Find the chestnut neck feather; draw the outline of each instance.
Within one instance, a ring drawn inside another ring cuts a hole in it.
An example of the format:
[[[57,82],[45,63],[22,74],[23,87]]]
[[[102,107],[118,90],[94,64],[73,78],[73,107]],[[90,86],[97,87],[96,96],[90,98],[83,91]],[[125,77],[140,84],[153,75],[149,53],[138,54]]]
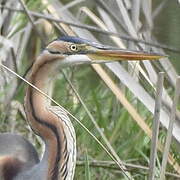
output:
[[[62,154],[61,150],[64,145],[65,147],[64,140],[65,136],[62,125],[57,116],[48,110],[47,98],[34,89],[32,87],[28,86],[26,94],[25,103],[25,108],[27,116],[28,121],[33,131],[41,137],[45,143],[45,151],[42,160],[39,165],[46,169],[43,171],[48,174],[43,175],[49,180],[57,180],[59,177],[59,170],[61,162],[61,154]],[[38,58],[33,66],[29,81],[34,85],[45,93],[48,93],[50,86],[49,84],[50,80],[50,76],[52,76],[54,72],[54,64],[57,60],[56,56],[51,57],[42,54]]]

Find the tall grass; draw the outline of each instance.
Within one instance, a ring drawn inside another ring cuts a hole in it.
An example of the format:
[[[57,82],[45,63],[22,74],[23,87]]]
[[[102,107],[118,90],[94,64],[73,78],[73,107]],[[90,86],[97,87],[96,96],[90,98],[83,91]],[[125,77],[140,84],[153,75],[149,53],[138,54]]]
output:
[[[16,10],[23,9],[19,2],[15,2],[8,0],[1,7],[1,36],[0,63],[4,64],[22,76],[27,75],[28,69],[38,55],[48,42],[57,37],[66,34],[71,34],[69,27],[61,23],[46,20],[45,16],[50,15],[59,20],[70,22],[76,24],[70,27],[76,35],[111,45],[123,48],[126,47],[137,50],[155,51],[158,53],[167,53],[174,51],[179,48],[164,47],[158,49],[157,47],[159,37],[153,36],[152,25],[151,23],[158,19],[158,14],[153,20],[152,16],[154,11],[160,5],[149,0],[146,6],[142,1],[139,5],[137,1],[122,1],[122,6],[126,9],[120,9],[121,5],[116,1],[105,1],[97,0],[91,1],[35,0],[28,0],[24,1],[27,9],[34,12],[42,13],[45,18],[41,18],[30,13]],[[111,84],[107,85],[104,83],[103,79],[94,68],[87,65],[82,65],[77,67],[70,67],[63,70],[79,94],[89,110],[103,134],[107,139],[111,147],[122,161],[130,165],[126,166],[131,178],[139,180],[147,179],[148,175],[148,169],[150,158],[150,149],[151,139],[147,131],[140,126],[132,115],[130,110],[117,97],[111,89]],[[167,101],[164,97],[162,108],[165,114],[163,117],[169,118],[170,109],[174,92],[175,80],[177,76],[177,72],[166,57],[163,62],[145,62],[138,65],[134,63],[129,64],[125,63],[121,63],[121,68],[126,71],[127,75],[119,77],[123,71],[118,71],[119,76],[115,72],[115,67],[106,66],[102,66],[105,71],[121,91],[126,99],[134,108],[145,124],[152,128],[154,102],[155,96],[155,87],[158,71],[165,71],[165,80],[164,84],[165,92],[168,96]],[[30,140],[37,148],[40,154],[42,151],[42,143],[40,139],[32,133],[25,120],[23,109],[24,93],[27,85],[3,69],[1,69],[0,85],[0,132],[11,132],[21,134]],[[77,135],[77,145],[78,149],[75,179],[81,180],[92,180],[96,179],[107,180],[125,179],[123,174],[112,161],[106,153],[93,138],[72,119]],[[80,120],[107,148],[109,148],[104,139],[95,126],[69,84],[60,71],[54,84],[53,98]],[[173,132],[174,137],[170,151],[176,165],[180,164],[178,134]],[[159,138],[161,144],[165,143],[167,121],[166,123],[161,119]],[[157,160],[156,176],[159,177],[162,157],[162,152],[159,150]],[[166,171],[178,174],[177,170],[172,164],[168,164]],[[91,25],[79,28],[74,27],[81,23],[87,25]],[[35,29],[29,20],[28,15],[32,18],[35,25]],[[177,177],[171,175],[167,175],[167,179],[176,179]],[[130,40],[134,39],[141,39],[141,44]],[[151,46],[142,43],[142,41],[150,42]],[[89,10],[95,14],[95,16],[88,14]],[[142,94],[138,93],[140,88],[143,88]],[[126,82],[130,75],[132,81]],[[135,19],[137,24],[133,24],[132,19]],[[175,121],[179,121],[179,115]],[[150,7],[153,2],[153,9]],[[11,7],[8,10],[4,7]],[[129,25],[127,18],[130,18]],[[177,122],[177,129],[180,127]],[[41,38],[37,33],[41,33]],[[133,81],[138,84],[132,84]],[[101,18],[99,22],[97,18]],[[169,48],[168,51],[163,50]],[[132,17],[134,11],[134,17]]]

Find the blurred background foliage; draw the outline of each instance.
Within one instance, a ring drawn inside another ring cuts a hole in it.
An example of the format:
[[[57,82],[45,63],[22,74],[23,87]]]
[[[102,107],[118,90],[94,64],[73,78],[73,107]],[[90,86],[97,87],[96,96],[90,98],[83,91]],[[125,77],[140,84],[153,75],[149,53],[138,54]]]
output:
[[[131,117],[126,108],[118,101],[116,97],[97,74],[92,67],[86,65],[82,65],[77,67],[70,67],[62,70],[71,81],[92,114],[99,126],[118,155],[124,162],[148,167],[150,159],[150,139]],[[1,25],[1,36],[8,40],[5,46],[10,47],[14,52],[7,50],[1,49],[3,63],[15,71],[22,76],[26,75],[31,64],[48,42],[57,37],[65,34],[63,29],[52,21],[46,22],[39,18],[35,17],[33,19],[36,27],[44,40],[45,44],[31,24],[26,14],[12,11],[7,11],[9,16],[1,16],[5,19]],[[26,86],[27,85],[7,72],[1,71],[2,75],[0,79],[1,86],[0,89],[0,116],[1,120],[0,129],[1,132],[12,132],[20,134],[27,137],[37,148],[40,155],[42,151],[42,143],[40,139],[32,133],[25,120],[23,108],[23,103]],[[108,180],[125,179],[120,171],[113,166],[107,163],[111,160],[107,155],[93,139],[72,119],[77,135],[77,140],[78,154],[77,159],[79,164],[77,164],[75,179],[82,180],[97,179]],[[151,32],[156,39],[160,43],[180,50],[180,4],[175,0],[163,0],[149,1],[151,5],[152,2],[152,12],[158,11],[154,14],[153,24]],[[102,140],[101,136],[96,129],[66,80],[61,72],[57,77],[54,85],[53,98],[80,120],[98,139]],[[80,13],[80,8],[86,6],[101,19],[102,15],[97,8],[102,6],[95,0],[84,0],[80,1],[64,0],[49,0],[49,4],[63,12],[67,10],[73,14],[74,18],[86,24],[95,26],[94,20]],[[119,80],[104,64],[103,67],[122,90],[125,96],[136,109],[145,122],[151,127],[152,125],[153,115],[145,106],[129,89],[122,84]],[[42,13],[46,12],[48,5],[42,0],[24,0],[25,4],[29,10]],[[129,171],[134,179],[141,180],[147,179],[148,172],[140,168],[130,168]],[[132,77],[135,73],[135,78],[139,78],[138,83],[154,98],[154,89],[145,81],[144,77],[131,71]],[[170,59],[177,71],[180,72],[180,68],[179,53],[166,50],[164,53],[170,55]],[[92,31],[92,34],[102,43],[115,46],[112,39],[108,38],[105,34]],[[176,163],[180,164],[179,143],[174,139],[172,144],[171,151]],[[144,23],[139,30],[139,34],[144,31],[146,32],[149,27],[144,14],[140,11],[140,19]],[[18,1],[12,4],[7,1],[1,0],[1,7],[11,5],[11,8],[23,9]],[[165,87],[172,98],[174,94],[174,88],[166,76]],[[117,13],[118,7],[115,6],[116,1],[105,0],[103,2],[108,4],[110,11]],[[161,125],[159,138],[161,143],[165,143],[166,129]],[[133,0],[122,1],[128,10],[130,17]],[[162,153],[158,151],[157,177],[159,174],[160,164],[162,157]],[[128,33],[112,18],[115,25],[116,29],[128,35]],[[158,72],[163,69],[160,63],[152,66]],[[177,173],[172,166],[168,164],[167,171]],[[132,43],[126,40],[122,40],[127,47],[131,47]],[[55,7],[56,2],[62,3],[62,7]],[[128,70],[128,63],[121,64]],[[177,179],[173,176],[168,176],[168,179]],[[91,164],[92,161],[99,162],[95,165]],[[1,8],[1,14],[6,10]],[[97,165],[103,160],[103,164]],[[75,5],[71,5],[74,1]]]
[[[179,49],[180,45],[180,36],[177,34],[180,34],[180,28],[180,23],[179,19],[180,17],[179,4],[177,0],[173,1],[165,0],[164,2],[161,0],[156,0],[158,1],[153,1],[153,8],[154,10],[157,6],[159,4],[163,2],[162,11],[157,16],[154,20],[154,26],[153,31],[159,42],[163,44],[163,43],[176,48]],[[171,60],[177,71],[180,72],[180,67],[179,54],[169,52],[167,53],[171,56]]]

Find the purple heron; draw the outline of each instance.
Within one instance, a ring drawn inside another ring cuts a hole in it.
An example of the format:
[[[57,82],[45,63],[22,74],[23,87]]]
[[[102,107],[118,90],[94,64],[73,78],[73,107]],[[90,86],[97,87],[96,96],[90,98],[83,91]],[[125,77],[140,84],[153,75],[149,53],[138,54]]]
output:
[[[45,151],[40,161],[35,149],[32,144],[22,137],[18,135],[7,133],[0,133],[0,179],[7,180],[73,180],[76,162],[76,139],[75,132],[70,120],[64,111],[59,108],[51,106],[49,104],[46,97],[45,97],[35,89],[28,85],[25,98],[25,109],[28,123],[35,134],[41,137],[45,145]],[[91,64],[95,59],[97,64],[99,60],[146,60],[160,59],[162,56],[157,54],[153,54],[142,52],[131,51],[115,49],[80,38],[76,37],[65,36],[50,42],[33,64],[29,78],[29,82],[41,90],[45,93],[49,93],[49,85],[60,68],[83,63]]]

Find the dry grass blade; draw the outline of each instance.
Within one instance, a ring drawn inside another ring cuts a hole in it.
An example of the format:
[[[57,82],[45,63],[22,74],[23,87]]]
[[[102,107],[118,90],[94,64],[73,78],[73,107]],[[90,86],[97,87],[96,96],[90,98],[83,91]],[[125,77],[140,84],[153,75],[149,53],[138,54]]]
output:
[[[164,73],[159,73],[157,84],[156,97],[155,110],[154,114],[154,118],[152,131],[152,135],[151,150],[150,157],[149,174],[149,180],[154,180],[155,178],[156,159],[157,155],[158,137],[159,132],[159,128],[160,120],[159,121],[160,115],[161,103],[163,87],[164,75]]]
[[[64,10],[71,8],[76,5],[86,0],[73,0],[75,1],[70,2],[62,7],[60,10],[62,12]]]
[[[132,3],[132,16],[131,14],[133,24],[136,31],[138,30],[139,21],[140,9],[140,4],[141,6],[140,0],[134,0]]]
[[[126,31],[127,29],[127,33],[128,31],[130,35],[135,38],[138,38],[137,34],[134,28],[129,16],[127,11],[124,5],[123,6],[123,1],[121,1],[117,0],[117,3],[119,7],[119,9],[123,18],[125,24],[127,28]]]
[[[28,10],[24,2],[22,1],[24,0],[19,0],[20,3],[24,10],[27,15],[27,16],[29,19],[29,20],[31,23],[38,36],[42,39],[41,40],[45,46],[45,40],[42,35],[38,30],[36,27],[36,26],[33,19],[28,11]]]
[[[140,21],[139,22],[140,14],[140,8],[141,4],[140,0],[135,0],[133,1],[132,2],[132,10],[131,17],[134,28],[136,32],[138,32]],[[127,46],[131,49],[136,49],[136,46],[134,42],[129,42],[129,46]],[[138,74],[138,70],[137,73],[135,74]],[[138,64],[140,63],[138,62],[137,62]]]
[[[160,180],[164,180],[165,178],[165,173],[167,162],[169,152],[172,138],[172,133],[173,127],[175,120],[176,109],[178,104],[180,93],[180,77],[178,77],[176,81],[175,94],[172,107],[171,112],[171,114],[169,124],[167,135],[166,141],[164,149],[163,157],[162,161],[160,177]]]
[[[42,0],[43,4],[45,4],[47,6],[47,10],[51,13],[49,14],[52,14],[54,17],[59,18],[59,17],[58,13],[57,13],[55,8],[50,4],[49,3],[47,0]],[[75,35],[73,31],[72,31],[70,27],[69,29],[69,26],[62,22],[63,23],[59,23],[60,26],[65,32],[66,33],[69,35],[73,35],[71,36]]]

